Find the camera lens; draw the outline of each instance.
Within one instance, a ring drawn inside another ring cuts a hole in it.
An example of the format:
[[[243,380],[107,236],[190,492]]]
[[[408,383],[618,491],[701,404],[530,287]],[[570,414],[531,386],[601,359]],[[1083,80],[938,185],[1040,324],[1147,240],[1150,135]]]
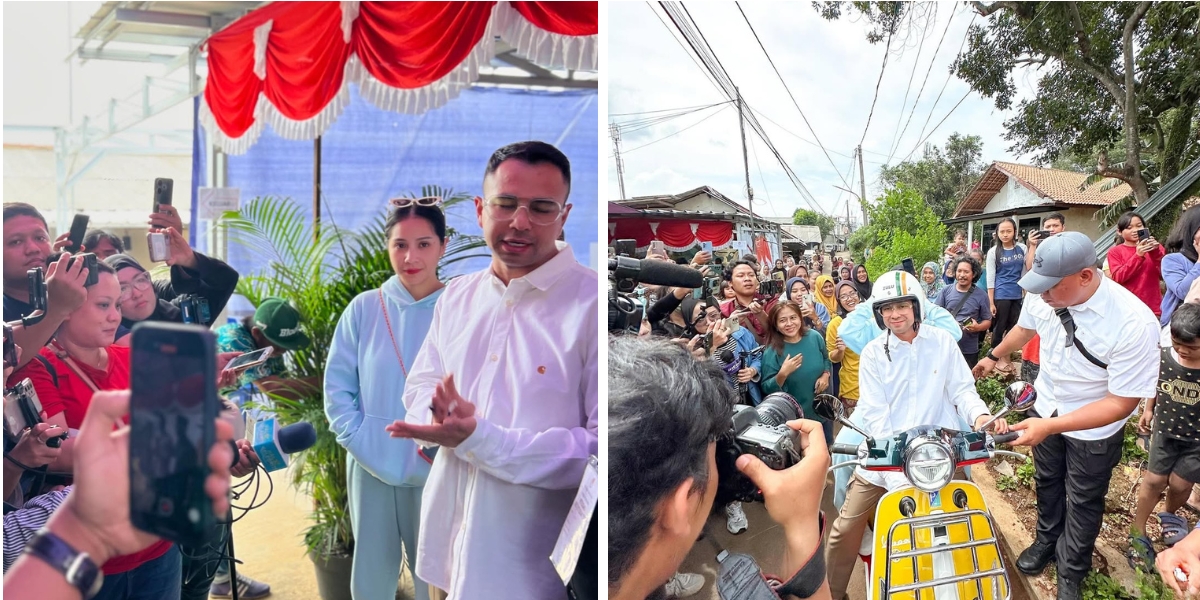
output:
[[[791,395],[781,392],[768,395],[755,409],[760,423],[770,427],[782,425],[788,421],[803,418],[803,412],[798,403]]]

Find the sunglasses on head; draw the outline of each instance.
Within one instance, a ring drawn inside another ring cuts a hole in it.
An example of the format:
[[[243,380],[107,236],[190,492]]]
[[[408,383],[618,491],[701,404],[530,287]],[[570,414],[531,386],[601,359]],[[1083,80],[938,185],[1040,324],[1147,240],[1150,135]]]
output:
[[[428,196],[419,198],[394,198],[389,201],[390,206],[397,208],[404,208],[411,205],[431,207],[440,205],[443,200],[440,196]]]

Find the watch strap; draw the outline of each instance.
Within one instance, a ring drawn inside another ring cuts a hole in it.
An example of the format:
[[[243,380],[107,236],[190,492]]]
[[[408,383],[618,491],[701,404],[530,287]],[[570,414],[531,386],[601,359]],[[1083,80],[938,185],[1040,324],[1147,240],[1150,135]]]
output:
[[[67,582],[79,590],[85,600],[94,597],[102,587],[103,577],[102,572],[87,553],[78,551],[57,535],[43,528],[31,540],[26,548],[26,553],[44,562],[63,574]]]
[[[995,356],[993,351],[989,349],[989,350],[985,357],[986,358],[993,361],[998,362],[999,362],[1000,359],[996,356]]]

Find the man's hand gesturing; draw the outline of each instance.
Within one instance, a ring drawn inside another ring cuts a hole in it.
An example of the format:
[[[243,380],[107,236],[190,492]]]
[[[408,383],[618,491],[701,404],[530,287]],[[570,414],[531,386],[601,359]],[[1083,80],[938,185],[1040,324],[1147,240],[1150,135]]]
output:
[[[432,425],[414,425],[398,419],[386,427],[392,437],[415,439],[430,442],[450,448],[456,447],[464,441],[474,432],[476,427],[475,406],[459,394],[454,383],[453,374],[449,374],[436,387],[431,401]]]

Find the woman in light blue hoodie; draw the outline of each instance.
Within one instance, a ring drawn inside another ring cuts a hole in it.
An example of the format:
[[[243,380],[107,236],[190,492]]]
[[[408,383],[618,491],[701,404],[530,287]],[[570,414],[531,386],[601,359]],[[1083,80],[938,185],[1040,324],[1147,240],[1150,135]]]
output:
[[[380,288],[357,295],[340,318],[331,345],[324,378],[325,410],[331,429],[348,452],[349,509],[355,542],[352,572],[352,596],[358,600],[395,597],[402,558],[405,554],[418,600],[428,600],[428,585],[415,577],[421,497],[430,468],[413,441],[392,439],[384,426],[405,418],[406,411],[402,399],[408,369],[413,365],[430,326],[436,301],[445,286],[437,277],[437,266],[445,251],[445,218],[439,207],[409,201],[392,210],[386,222],[389,257],[395,274]]]

